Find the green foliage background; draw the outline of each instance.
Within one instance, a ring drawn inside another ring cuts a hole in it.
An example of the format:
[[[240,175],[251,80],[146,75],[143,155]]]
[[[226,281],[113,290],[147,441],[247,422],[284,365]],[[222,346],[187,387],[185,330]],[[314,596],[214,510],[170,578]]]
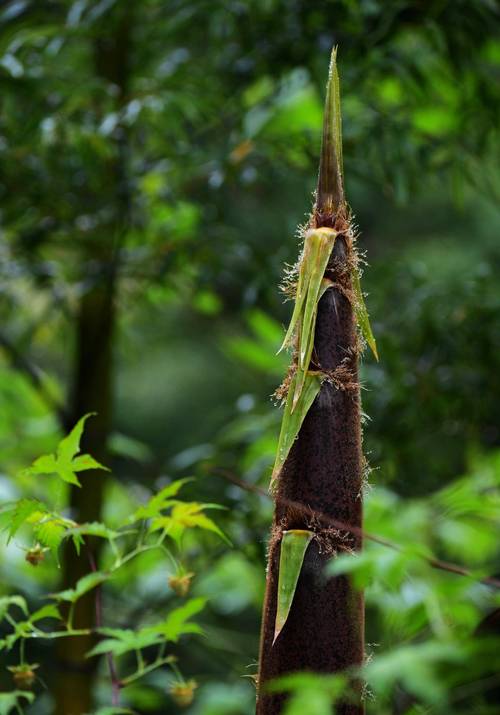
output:
[[[354,570],[367,589],[367,641],[378,644],[367,667],[375,698],[367,703],[370,713],[495,713],[499,684],[495,650],[474,636],[478,623],[499,605],[497,593],[471,580],[427,568],[420,555],[431,553],[473,569],[477,577],[500,572],[498,538],[500,329],[498,128],[500,61],[499,6],[489,0],[438,2],[351,0],[317,3],[294,0],[219,1],[11,0],[0,7],[0,495],[3,502],[53,488],[18,473],[40,455],[53,452],[61,436],[56,414],[68,395],[75,348],[75,311],[99,267],[99,247],[116,239],[116,216],[126,202],[128,219],[120,235],[114,389],[113,476],[108,483],[104,515],[112,525],[123,523],[135,506],[174,478],[197,477],[184,488],[189,499],[226,505],[216,521],[234,544],[231,548],[211,534],[193,535],[186,550],[186,563],[195,574],[192,595],[210,599],[199,619],[207,638],[183,637],[174,649],[185,674],[200,683],[190,715],[249,715],[253,709],[253,684],[242,676],[255,673],[270,500],[227,483],[224,473],[267,488],[276,448],[280,414],[268,398],[282,378],[286,357],[276,356],[291,310],[278,290],[284,264],[295,262],[299,247],[294,233],[309,211],[316,178],[324,88],[330,48],[339,44],[346,185],[369,263],[362,280],[380,355],[378,364],[367,354],[362,369],[366,453],[373,468],[367,499],[367,529],[403,546],[402,555],[371,545]],[[109,627],[128,627],[144,616],[144,600],[158,614],[172,608],[168,563],[149,552],[132,564],[105,591],[105,618]],[[1,593],[20,593],[36,608],[42,595],[59,587],[55,559],[33,570],[16,540],[0,552]],[[125,103],[117,112],[114,86],[96,71],[92,48],[113,33],[125,4],[133,20]],[[141,713],[177,712],[168,696],[166,675],[160,670],[124,692],[124,703]],[[294,713],[325,714],[338,686],[304,679],[288,685],[299,693]],[[32,648],[48,683],[54,676],[50,643]],[[37,685],[39,696],[25,711],[37,715],[51,712],[50,692]],[[96,683],[97,704],[110,704],[104,663]],[[108,168],[120,154],[126,177],[118,187]],[[0,673],[1,690],[11,689],[9,672]],[[4,666],[16,662],[14,654],[2,655]]]

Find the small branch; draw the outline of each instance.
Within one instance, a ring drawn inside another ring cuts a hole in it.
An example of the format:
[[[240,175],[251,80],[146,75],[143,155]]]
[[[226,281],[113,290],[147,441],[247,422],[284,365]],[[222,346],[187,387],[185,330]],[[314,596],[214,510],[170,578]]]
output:
[[[69,629],[62,631],[53,632],[49,632],[49,633],[35,627],[32,627],[32,632],[22,637],[25,638],[33,638],[56,639],[68,637],[80,636],[89,635],[95,632],[93,629]]]
[[[142,669],[138,669],[137,671],[126,678],[122,679],[121,683],[122,687],[126,686],[140,678],[144,675],[162,666],[167,664],[172,665],[172,656],[168,656],[164,658],[158,658],[152,663],[143,667]]]

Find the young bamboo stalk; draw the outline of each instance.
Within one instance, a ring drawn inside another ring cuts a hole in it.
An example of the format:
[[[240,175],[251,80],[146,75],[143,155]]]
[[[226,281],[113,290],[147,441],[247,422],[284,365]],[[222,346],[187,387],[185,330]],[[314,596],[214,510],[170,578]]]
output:
[[[361,293],[357,288],[358,268],[348,208],[344,198],[340,120],[339,86],[335,50],[332,54],[326,97],[321,155],[316,201],[309,222],[300,268],[292,330],[295,348],[288,389],[295,392],[302,372],[306,380],[316,380],[316,391],[301,408],[288,394],[273,481],[276,505],[269,546],[267,580],[262,624],[256,714],[276,715],[284,711],[285,695],[266,691],[268,682],[286,673],[308,670],[319,673],[337,673],[362,664],[364,656],[364,598],[345,575],[328,579],[324,575],[327,564],[338,552],[361,549],[360,532],[338,532],[313,515],[314,510],[358,528],[362,526],[362,476],[363,468],[358,360],[361,344],[357,326],[374,349],[374,343]],[[331,247],[312,322],[305,308],[304,286],[313,274],[307,267],[317,229],[331,233]],[[361,683],[354,681],[354,698],[335,706],[337,715],[362,715]],[[309,532],[306,548],[287,565],[287,554],[291,553],[290,534]],[[300,345],[308,345],[307,329],[313,330],[314,349],[303,352]],[[285,440],[282,433],[293,423],[297,431]],[[290,501],[302,504],[304,509],[290,509]],[[290,595],[280,593],[284,583]],[[300,365],[305,356],[308,364]]]

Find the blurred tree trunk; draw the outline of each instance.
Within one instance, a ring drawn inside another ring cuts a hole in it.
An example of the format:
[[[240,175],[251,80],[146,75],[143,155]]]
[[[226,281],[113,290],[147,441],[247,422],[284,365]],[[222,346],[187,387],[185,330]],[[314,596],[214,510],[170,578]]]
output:
[[[303,671],[327,674],[337,673],[362,664],[364,656],[364,598],[345,575],[327,579],[325,569],[332,557],[348,549],[361,549],[360,529],[362,525],[362,474],[363,470],[360,393],[358,379],[358,361],[359,343],[353,306],[352,271],[355,264],[353,237],[343,191],[341,168],[341,148],[335,145],[330,89],[328,90],[316,204],[309,223],[309,228],[330,227],[338,233],[325,275],[334,283],[324,294],[318,305],[311,369],[330,374],[336,370],[349,378],[341,385],[325,380],[305,419],[278,478],[275,512],[269,547],[267,579],[262,625],[256,713],[260,715],[277,715],[284,712],[286,697],[283,693],[270,694],[265,690],[268,682],[287,673]],[[305,554],[289,615],[279,636],[274,640],[282,532],[293,529],[307,530],[315,534]],[[354,697],[335,706],[336,715],[360,715],[364,712],[360,682],[353,682]],[[355,527],[355,532],[334,530],[327,518]],[[327,517],[323,522],[315,511]],[[298,503],[302,507],[290,506],[290,502]]]
[[[115,323],[115,295],[120,245],[127,226],[130,205],[126,165],[127,143],[124,127],[118,126],[115,132],[113,158],[103,164],[98,182],[103,196],[109,197],[110,218],[84,246],[82,260],[86,287],[81,299],[77,316],[75,366],[68,429],[83,415],[90,412],[98,413],[86,425],[81,447],[106,466],[109,462],[107,446],[112,424],[113,390],[113,339]],[[57,648],[58,670],[55,691],[55,715],[81,715],[92,711],[92,687],[97,661],[86,659],[85,654],[95,643],[95,635],[59,639]],[[122,5],[104,23],[105,29],[93,40],[96,75],[114,87],[116,92],[115,112],[120,110],[126,98],[129,69],[131,18],[130,8]],[[89,471],[81,475],[82,489],[71,487],[70,502],[73,518],[80,523],[99,520],[105,484],[105,472]],[[63,588],[71,587],[90,570],[89,553],[84,549],[79,557],[72,544],[68,543],[63,555]],[[78,601],[74,616],[74,627],[81,630],[95,627],[95,593],[91,592]],[[87,546],[94,561],[98,563],[100,542],[96,539],[87,539]]]

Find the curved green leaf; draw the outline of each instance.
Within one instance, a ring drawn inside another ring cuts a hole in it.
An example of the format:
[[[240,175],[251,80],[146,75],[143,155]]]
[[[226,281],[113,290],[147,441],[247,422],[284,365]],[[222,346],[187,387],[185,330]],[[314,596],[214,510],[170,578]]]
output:
[[[303,388],[300,393],[295,409],[292,414],[292,406],[298,373],[297,370],[290,383],[287,398],[284,409],[275,463],[273,469],[271,483],[271,487],[278,476],[302,425],[303,421],[313,402],[320,390],[321,386],[321,382],[318,376],[309,373],[305,373]]]

